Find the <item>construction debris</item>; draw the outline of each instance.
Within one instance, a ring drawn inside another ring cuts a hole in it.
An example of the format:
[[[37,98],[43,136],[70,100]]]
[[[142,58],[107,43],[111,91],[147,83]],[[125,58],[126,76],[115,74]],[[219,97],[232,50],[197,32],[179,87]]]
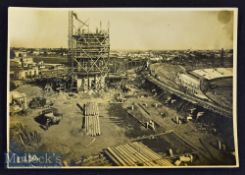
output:
[[[120,93],[118,94],[117,94],[115,98],[117,102],[123,102],[127,99],[124,97],[122,97],[124,96]]]
[[[27,105],[26,94],[18,92],[19,91],[12,91],[10,94],[10,111],[11,115],[13,113],[17,113],[23,111],[25,111],[27,109]]]
[[[179,156],[179,159],[176,160],[174,164],[177,166],[190,164],[191,163],[193,162],[193,155],[191,154],[187,154],[189,153]]]
[[[115,164],[119,166],[173,166],[173,164],[167,159],[165,159],[161,156],[140,142],[132,142],[134,143],[130,143],[122,145],[112,147],[108,147],[108,148],[104,150],[105,153],[114,163]]]
[[[84,121],[84,127],[87,134],[88,135],[93,136],[97,136],[101,135],[100,125],[99,118],[99,111],[97,103],[91,102],[90,102],[84,105],[84,116],[85,114]]]
[[[198,112],[196,117],[196,121],[198,121],[200,117],[204,116],[205,113],[203,112]]]
[[[34,109],[35,108],[40,108],[45,106],[46,104],[46,98],[40,97],[34,97],[31,101],[30,100],[29,107]]]

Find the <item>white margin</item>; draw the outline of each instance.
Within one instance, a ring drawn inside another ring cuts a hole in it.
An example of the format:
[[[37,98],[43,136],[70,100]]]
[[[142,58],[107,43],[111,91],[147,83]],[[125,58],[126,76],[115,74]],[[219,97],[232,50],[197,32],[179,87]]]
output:
[[[136,8],[119,8],[121,7],[113,8],[48,8],[26,7],[8,7],[8,19],[9,19],[10,9],[37,10],[41,10],[50,11],[57,10],[57,11],[70,10],[96,11],[112,10],[113,11],[142,11],[140,10],[149,11],[191,11],[208,11],[213,10],[211,11],[231,10],[234,12],[233,37],[233,74],[236,76],[233,76],[233,124],[234,142],[236,161],[236,165],[221,165],[215,166],[213,165],[203,166],[155,166],[151,167],[147,166],[104,166],[73,166],[65,167],[67,166],[55,167],[9,167],[8,161],[5,168],[12,169],[96,169],[122,169],[126,168],[135,169],[140,169],[145,168],[150,169],[154,168],[155,169],[164,169],[168,168],[172,169],[184,168],[190,169],[188,168],[239,168],[238,140],[237,127],[237,43],[238,21],[238,8],[234,7],[229,7],[221,8],[223,7],[207,8],[182,8],[184,7],[176,8]],[[8,31],[8,38],[7,69],[7,104],[6,102],[7,110],[7,128],[7,154],[9,151],[9,103],[10,81],[9,83],[10,75],[10,40],[10,35]],[[8,28],[9,26],[9,20],[8,21]],[[9,32],[9,27],[8,30]]]

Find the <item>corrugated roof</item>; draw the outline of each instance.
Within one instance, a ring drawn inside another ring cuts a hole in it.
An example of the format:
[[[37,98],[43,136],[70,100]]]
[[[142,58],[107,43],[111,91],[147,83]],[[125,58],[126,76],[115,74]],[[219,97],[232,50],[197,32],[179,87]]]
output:
[[[233,68],[212,68],[208,69],[203,69],[195,70],[189,73],[191,73],[191,74],[196,76],[200,78],[205,78],[203,79],[211,80],[221,78],[233,77]]]

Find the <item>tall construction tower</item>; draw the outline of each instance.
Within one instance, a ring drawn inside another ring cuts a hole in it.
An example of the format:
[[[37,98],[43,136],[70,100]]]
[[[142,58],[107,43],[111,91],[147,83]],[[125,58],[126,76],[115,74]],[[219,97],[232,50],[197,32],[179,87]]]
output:
[[[95,29],[95,31],[90,31],[89,27],[88,20],[82,21],[75,12],[69,10],[68,15],[68,57],[70,66],[71,84],[71,90],[79,91],[98,90],[102,90],[105,86],[105,78],[108,73],[108,65],[110,50],[109,25],[106,29],[102,29],[102,24],[100,21],[100,27]],[[75,22],[79,23],[75,26]]]

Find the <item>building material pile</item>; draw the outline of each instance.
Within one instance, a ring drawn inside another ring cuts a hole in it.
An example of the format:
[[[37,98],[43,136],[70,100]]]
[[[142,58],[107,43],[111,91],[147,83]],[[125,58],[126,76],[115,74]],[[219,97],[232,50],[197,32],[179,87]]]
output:
[[[118,166],[173,166],[173,164],[168,160],[163,158],[158,154],[143,144],[139,142],[134,142],[126,144],[112,147],[109,147],[105,150],[104,151],[107,156]]]
[[[93,102],[90,102],[84,105],[84,113],[85,117],[84,122],[84,127],[87,134],[88,135],[93,136],[97,136],[101,134],[99,118],[99,111],[97,103]]]
[[[17,91],[11,91],[10,94],[10,114],[15,113],[22,112],[20,111],[25,111],[27,108],[27,100],[26,95],[25,93],[21,93]]]

